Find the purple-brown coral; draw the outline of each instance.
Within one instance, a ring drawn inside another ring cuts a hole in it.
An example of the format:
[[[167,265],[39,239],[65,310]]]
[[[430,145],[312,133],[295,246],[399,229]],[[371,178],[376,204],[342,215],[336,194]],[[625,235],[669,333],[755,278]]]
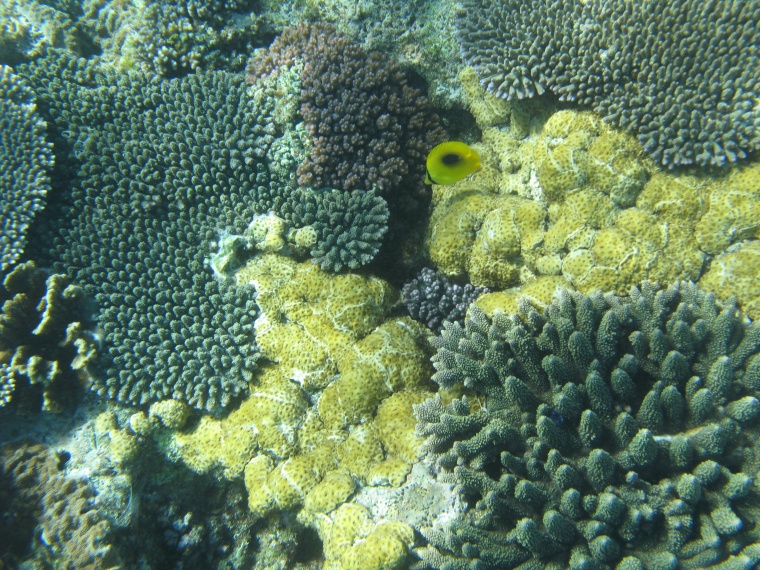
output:
[[[442,327],[444,321],[463,323],[469,305],[482,294],[490,291],[486,288],[474,286],[468,283],[463,286],[454,283],[441,273],[429,268],[422,268],[416,277],[406,282],[402,288],[403,302],[409,313],[414,319],[420,321],[437,334]]]
[[[302,24],[287,30],[266,50],[255,55],[249,64],[247,79],[250,84],[300,60],[303,64],[300,92],[301,114],[312,137],[313,149],[298,169],[298,180],[301,185],[335,188],[346,191],[375,189],[381,194],[387,195],[404,184],[405,179],[423,181],[425,156],[433,146],[445,139],[446,135],[422,90],[412,84],[412,76],[379,52],[368,53],[360,46],[328,24]]]

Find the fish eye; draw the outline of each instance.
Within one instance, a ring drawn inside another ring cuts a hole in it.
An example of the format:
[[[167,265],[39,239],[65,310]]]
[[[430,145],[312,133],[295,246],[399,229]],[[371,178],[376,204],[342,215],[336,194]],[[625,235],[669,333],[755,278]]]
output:
[[[461,159],[460,155],[453,153],[448,153],[442,156],[441,161],[444,165],[451,166],[457,164]]]

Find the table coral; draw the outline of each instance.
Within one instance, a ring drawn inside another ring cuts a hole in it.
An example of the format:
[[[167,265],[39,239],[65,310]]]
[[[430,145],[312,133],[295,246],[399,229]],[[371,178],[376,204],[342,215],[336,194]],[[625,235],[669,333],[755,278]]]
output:
[[[729,0],[715,3],[657,1],[633,5],[624,1],[579,3],[562,0],[500,1],[469,0],[457,14],[458,37],[465,61],[476,69],[484,85],[495,94],[510,99],[522,99],[551,91],[563,98],[591,106],[613,124],[636,133],[642,147],[667,166],[693,163],[719,165],[739,160],[758,147],[757,127],[760,120],[755,103],[760,86],[756,76],[758,35],[752,18],[758,6],[755,1],[737,4]],[[696,77],[695,85],[687,85],[683,77]]]
[[[62,141],[62,156],[79,143],[79,173],[62,178],[59,199],[46,210],[48,227],[39,233],[38,256],[81,283],[99,305],[98,321],[106,339],[100,374],[95,377],[91,387],[99,394],[139,406],[174,397],[206,411],[219,411],[245,392],[258,355],[253,330],[257,309],[251,288],[232,288],[217,280],[205,263],[211,241],[218,239],[220,228],[237,229],[252,219],[259,190],[269,181],[261,153],[272,139],[267,117],[274,103],[249,100],[244,83],[225,73],[195,75],[162,84],[137,72],[116,78],[93,62],[72,64],[70,70],[64,56],[34,63],[25,71],[46,102],[48,114],[70,117],[71,128],[67,135],[64,124],[55,123],[56,143]],[[63,228],[50,223],[64,221]],[[57,89],[54,97],[47,89]]]
[[[474,306],[464,327],[450,324],[433,342],[436,347],[434,380],[443,388],[460,385],[484,399],[484,406],[472,406],[468,396],[444,404],[439,396],[417,406],[418,434],[427,437],[426,447],[442,480],[453,484],[473,505],[465,513],[421,531],[431,545],[420,550],[424,567],[453,567],[514,568],[526,564],[612,568],[618,563],[643,567],[706,567],[748,559],[757,562],[757,531],[748,521],[754,519],[757,499],[753,481],[756,465],[753,450],[760,410],[760,326],[747,322],[732,300],[723,304],[691,283],[682,282],[662,290],[647,282],[625,297],[559,291],[550,305],[540,312],[525,300],[518,302],[519,315],[495,314],[491,320]]]

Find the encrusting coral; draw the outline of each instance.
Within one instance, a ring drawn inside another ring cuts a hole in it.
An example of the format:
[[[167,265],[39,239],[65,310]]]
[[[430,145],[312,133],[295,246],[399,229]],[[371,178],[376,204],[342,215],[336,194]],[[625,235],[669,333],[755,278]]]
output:
[[[507,293],[515,297],[531,283],[564,283],[585,293],[597,289],[622,294],[644,279],[668,284],[683,278],[694,281],[711,276],[703,285],[725,299],[735,293],[742,308],[754,319],[757,293],[748,268],[743,273],[733,259],[741,258],[751,264],[752,242],[758,239],[760,207],[760,179],[757,162],[746,162],[717,173],[667,172],[658,169],[632,136],[605,125],[595,113],[567,110],[553,111],[549,104],[543,111],[521,108],[529,113],[528,128],[510,100],[493,110],[493,97],[474,81],[472,69],[465,69],[460,75],[468,107],[477,111],[482,131],[482,141],[474,144],[481,156],[483,168],[470,177],[450,186],[433,185],[433,204],[426,245],[431,259],[447,277],[497,289],[513,288],[511,292],[493,294],[503,299]],[[734,247],[747,253],[731,255],[727,251]],[[717,282],[728,283],[736,279],[736,290]]]
[[[439,396],[416,406],[418,434],[427,437],[426,447],[440,479],[453,484],[472,506],[451,519],[420,530],[430,543],[419,551],[420,567],[473,568],[523,568],[526,563],[545,567],[668,568],[746,567],[760,562],[760,543],[755,525],[757,496],[753,483],[758,464],[753,450],[760,411],[760,327],[747,321],[733,302],[721,303],[692,283],[681,282],[662,290],[647,282],[625,297],[560,291],[542,313],[523,298],[517,315],[495,314],[492,320],[474,306],[464,327],[451,323],[432,342],[437,349],[434,380],[443,388],[461,386],[469,395],[444,404]]]
[[[103,570],[121,568],[118,550],[112,545],[111,525],[104,515],[93,505],[94,494],[87,481],[66,476],[59,470],[59,459],[53,451],[40,444],[4,444],[0,449],[0,478],[2,482],[0,506],[4,515],[0,521],[0,540],[5,559],[7,554],[10,559],[47,566],[52,558],[60,567],[87,570]]]
[[[228,479],[244,478],[250,511],[259,519],[277,513],[296,512],[300,521],[317,529],[324,541],[329,541],[325,525],[342,506],[349,504],[360,485],[400,485],[421,453],[422,439],[415,436],[412,406],[430,396],[429,330],[407,317],[393,318],[390,312],[398,296],[387,283],[375,277],[329,273],[312,264],[273,253],[258,254],[236,273],[234,278],[255,288],[261,313],[255,324],[260,349],[269,362],[262,364],[250,388],[251,395],[237,409],[221,420],[206,416],[190,429],[165,437],[168,452],[196,472],[216,472]],[[341,546],[337,558],[354,560],[355,567],[372,567],[377,550],[363,546],[354,552],[354,543]],[[393,548],[393,562],[377,562],[379,568],[400,568],[411,543],[405,540]],[[357,540],[362,545],[372,532],[371,525]],[[384,531],[370,541],[386,539]]]

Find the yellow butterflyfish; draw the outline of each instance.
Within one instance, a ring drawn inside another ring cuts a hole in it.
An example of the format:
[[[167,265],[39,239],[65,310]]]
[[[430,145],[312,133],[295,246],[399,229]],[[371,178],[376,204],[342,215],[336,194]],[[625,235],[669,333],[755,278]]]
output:
[[[435,146],[428,155],[426,161],[427,173],[425,183],[442,185],[453,184],[475,172],[481,168],[480,158],[477,152],[465,143],[457,141],[450,141]]]

